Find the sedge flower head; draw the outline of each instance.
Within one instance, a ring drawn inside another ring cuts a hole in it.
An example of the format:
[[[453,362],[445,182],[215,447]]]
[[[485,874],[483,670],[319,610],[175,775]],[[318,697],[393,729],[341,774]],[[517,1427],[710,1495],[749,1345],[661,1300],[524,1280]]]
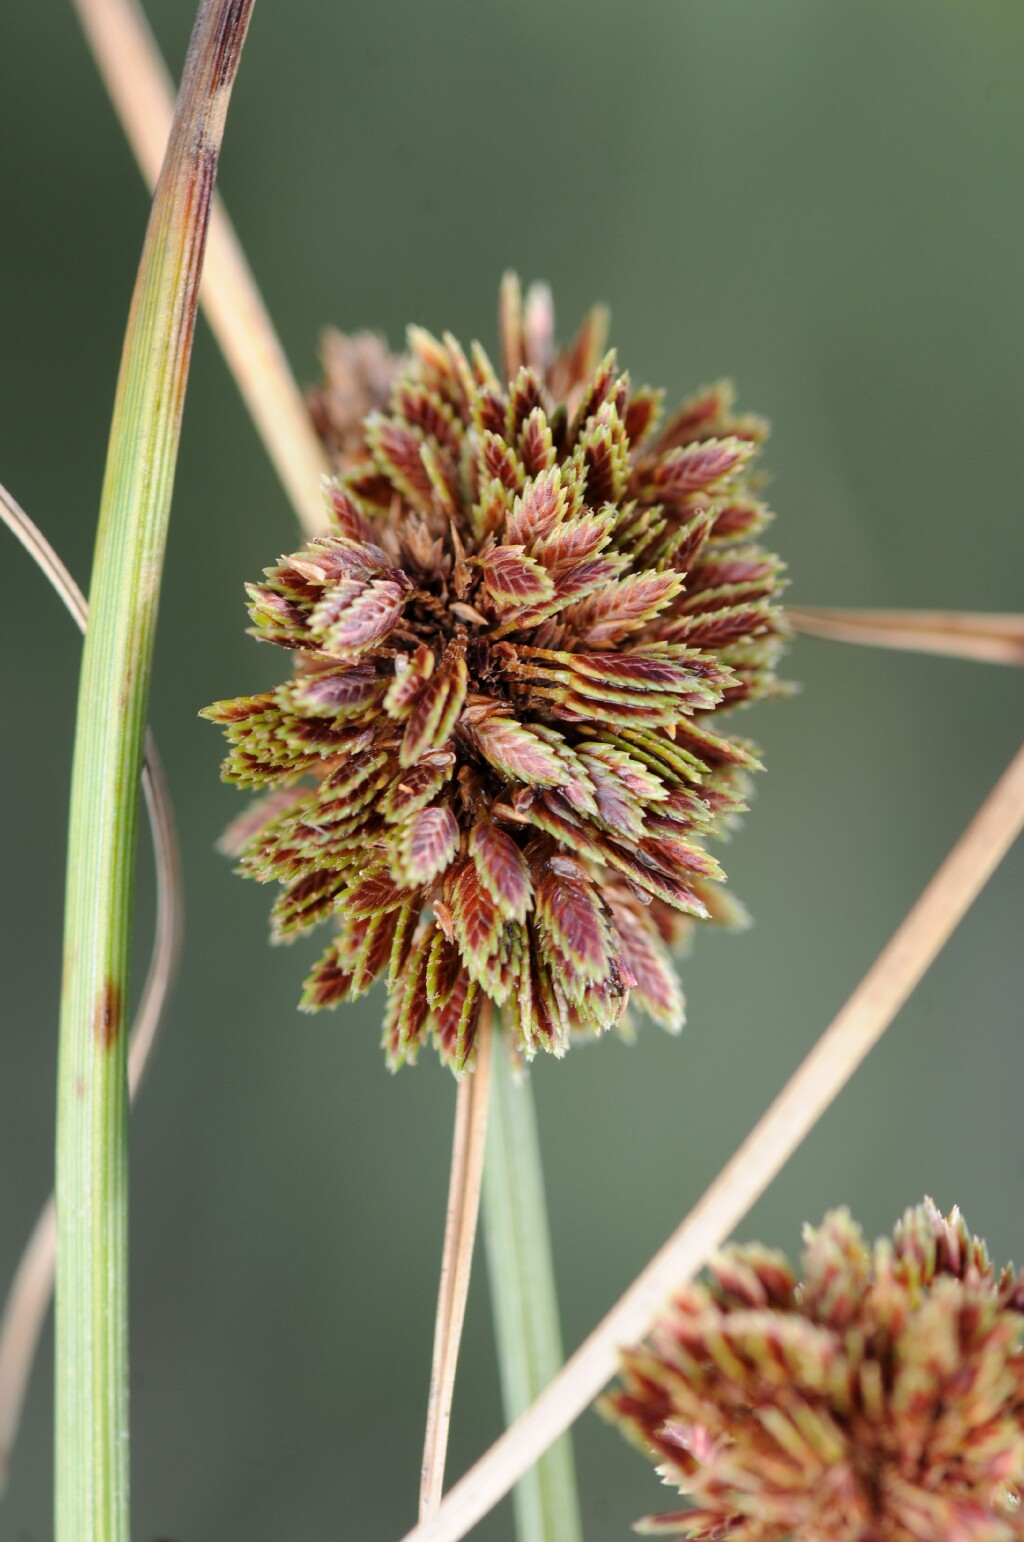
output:
[[[1024,1480],[1024,1275],[993,1273],[984,1244],[970,1234],[956,1209],[945,1219],[930,1199],[907,1212],[892,1237],[868,1247],[846,1210],[831,1212],[818,1229],[806,1228],[802,1278],[798,1279],[783,1256],[758,1246],[732,1246],[710,1263],[708,1280],[680,1291],[644,1346],[623,1356],[623,1385],[602,1406],[631,1439],[661,1463],[662,1478],[688,1496],[694,1507],[640,1523],[640,1531],[703,1542],[1006,1542],[1024,1537],[1019,1487]]]
[[[593,312],[568,350],[555,350],[550,300],[539,286],[522,302],[515,280],[502,287],[500,373],[481,348],[411,329],[407,356],[394,360],[376,338],[331,336],[312,414],[338,471],[327,487],[328,532],[270,568],[249,590],[254,635],[292,652],[293,673],[278,689],[207,708],[231,741],[225,779],[270,793],[228,833],[245,873],[284,886],[273,912],[273,934],[281,941],[333,917],[338,931],[306,983],[303,1006],[312,1009],[360,996],[383,973],[390,993],[383,1038],[391,1065],[413,1058],[428,1038],[458,1072],[470,1065],[483,1004],[496,1003],[523,1053],[563,1052],[572,1036],[624,1023],[628,1001],[672,1030],[681,1026],[684,1002],[670,954],[696,918],[736,919],[741,911],[718,886],[724,874],[704,844],[743,807],[746,773],[757,764],[751,745],[720,730],[722,711],[772,693],[781,638],[780,563],[755,542],[769,516],[751,471],[766,427],[735,412],[728,384],[701,391],[659,430],[660,394],[633,386],[603,345],[604,314]]]

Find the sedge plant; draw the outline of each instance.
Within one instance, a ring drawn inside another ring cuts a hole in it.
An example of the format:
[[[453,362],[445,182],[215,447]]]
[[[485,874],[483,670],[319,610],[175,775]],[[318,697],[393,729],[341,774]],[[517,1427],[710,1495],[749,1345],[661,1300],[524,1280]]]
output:
[[[664,1298],[708,1259],[882,1032],[1020,827],[1024,797],[1019,759],[825,1039],[686,1223],[563,1372],[533,1117],[509,1062],[621,1024],[630,1002],[675,1028],[683,1007],[669,948],[696,917],[734,918],[703,838],[737,810],[752,748],[719,730],[716,710],[770,693],[780,634],[777,564],[755,543],[765,511],[746,469],[763,431],[757,420],[737,418],[722,387],[699,396],[656,434],[654,393],[634,390],[600,348],[595,318],[566,353],[555,353],[546,294],[503,290],[500,365],[417,331],[406,361],[377,356],[368,414],[339,413],[338,368],[352,370],[344,338],[308,413],[295,392],[278,346],[255,356],[243,344],[252,315],[273,340],[254,287],[237,306],[238,255],[221,211],[210,234],[224,260],[207,278],[221,339],[310,539],[252,589],[257,634],[295,654],[292,679],[260,698],[217,704],[232,741],[231,777],[270,789],[267,803],[229,837],[252,875],[285,883],[274,921],[282,934],[332,916],[341,928],[306,986],[306,1005],[329,1005],[391,971],[384,1047],[397,1065],[430,1038],[461,1079],[431,1406],[418,1538],[460,1537],[518,1478],[520,1538],[563,1539],[579,1533],[568,1448],[526,1477],[615,1370],[617,1348],[643,1338]],[[115,415],[83,673],[69,862],[69,968],[59,1110],[58,1221],[58,1539],[127,1537],[125,1012],[134,817],[159,574],[216,149],[249,7],[203,4],[147,245]],[[510,1433],[442,1502],[445,1439],[490,1101],[494,1106],[486,1159],[490,1257]],[[829,635],[1004,661],[1022,657],[1018,618],[804,611],[794,624]],[[133,6],[80,3],[112,84],[134,81],[135,129],[152,143],[161,81]]]

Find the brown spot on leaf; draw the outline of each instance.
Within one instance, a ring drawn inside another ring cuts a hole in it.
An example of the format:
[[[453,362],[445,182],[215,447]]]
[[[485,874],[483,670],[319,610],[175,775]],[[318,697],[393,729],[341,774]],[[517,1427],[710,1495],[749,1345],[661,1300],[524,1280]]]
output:
[[[115,1044],[121,1029],[123,1010],[120,986],[112,980],[106,980],[97,1001],[93,1019],[93,1034],[108,1052]]]

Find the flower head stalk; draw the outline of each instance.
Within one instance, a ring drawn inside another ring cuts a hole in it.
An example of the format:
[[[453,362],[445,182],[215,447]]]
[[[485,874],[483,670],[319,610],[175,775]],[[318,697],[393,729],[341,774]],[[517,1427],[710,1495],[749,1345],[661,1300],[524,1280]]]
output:
[[[750,744],[719,730],[721,711],[771,693],[781,637],[779,562],[755,543],[769,516],[751,472],[765,429],[761,420],[735,414],[731,389],[722,383],[693,398],[659,432],[660,394],[633,386],[604,347],[604,314],[593,312],[568,350],[556,352],[547,290],[502,287],[500,371],[480,349],[411,329],[408,356],[395,361],[372,338],[332,339],[312,413],[338,469],[328,488],[329,532],[271,568],[249,591],[255,636],[292,651],[294,672],[278,689],[207,708],[232,741],[224,777],[271,793],[228,834],[245,873],[284,885],[273,912],[274,937],[285,940],[333,916],[339,931],[306,983],[303,1005],[312,1009],[361,995],[383,973],[390,988],[384,1038],[390,1064],[412,1059],[428,1036],[456,1071],[469,1066],[483,1001],[497,1003],[524,1053],[563,1053],[574,1033],[598,1033],[625,1021],[628,1001],[672,1030],[683,1023],[683,998],[670,953],[698,918],[738,919],[706,842],[743,807],[746,773],[758,764]]]
[[[782,1255],[758,1246],[733,1246],[712,1260],[708,1280],[679,1293],[644,1346],[623,1356],[623,1385],[603,1406],[635,1442],[660,1462],[663,1479],[686,1494],[695,1507],[642,1522],[640,1530],[700,1542],[939,1542],[1009,1542],[1024,1535],[1018,1488],[1024,1480],[1024,1278],[1009,1270],[995,1274],[983,1243],[970,1234],[956,1209],[946,1218],[929,1199],[907,1212],[892,1237],[868,1247],[846,1210],[834,1211],[806,1234],[802,1277],[798,1278]]]

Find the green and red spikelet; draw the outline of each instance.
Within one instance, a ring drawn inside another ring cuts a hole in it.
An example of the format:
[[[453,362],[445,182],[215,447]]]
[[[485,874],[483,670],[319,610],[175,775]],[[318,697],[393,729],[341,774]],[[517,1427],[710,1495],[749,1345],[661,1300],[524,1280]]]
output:
[[[359,996],[384,972],[390,992],[384,1039],[391,1066],[413,1058],[428,1035],[457,1072],[472,1064],[474,1034],[485,997],[497,1004],[523,1053],[563,1053],[573,1032],[599,1033],[623,1020],[628,1000],[673,1031],[683,1023],[683,999],[670,954],[696,918],[739,919],[741,910],[717,885],[723,873],[703,843],[743,807],[745,773],[758,764],[749,743],[721,733],[716,714],[777,690],[773,669],[785,629],[776,604],[781,564],[754,542],[769,516],[750,476],[765,425],[735,414],[728,384],[702,391],[658,431],[660,394],[633,388],[603,344],[603,313],[593,312],[570,349],[556,353],[548,292],[538,285],[522,304],[515,280],[502,287],[500,376],[482,350],[411,328],[407,357],[393,360],[373,337],[328,339],[326,383],[311,398],[314,418],[338,468],[326,494],[330,531],[271,568],[249,589],[255,636],[293,651],[292,678],[275,690],[207,708],[232,743],[223,776],[242,786],[274,789],[226,837],[245,874],[284,885],[273,911],[273,936],[283,941],[332,916],[339,932],[308,979],[302,1005],[313,1009]]]
[[[945,1219],[931,1200],[907,1212],[893,1235],[869,1248],[845,1209],[831,1212],[818,1229],[806,1228],[802,1280],[780,1254],[755,1245],[731,1247],[711,1261],[708,1280],[678,1293],[644,1346],[623,1356],[623,1386],[601,1405],[631,1439],[659,1462],[664,1481],[685,1493],[695,1507],[640,1522],[641,1532],[708,1542],[1011,1542],[1024,1536],[1018,1488],[1024,1481],[1024,1278],[1008,1269],[996,1277],[983,1243],[970,1234],[956,1209]]]

